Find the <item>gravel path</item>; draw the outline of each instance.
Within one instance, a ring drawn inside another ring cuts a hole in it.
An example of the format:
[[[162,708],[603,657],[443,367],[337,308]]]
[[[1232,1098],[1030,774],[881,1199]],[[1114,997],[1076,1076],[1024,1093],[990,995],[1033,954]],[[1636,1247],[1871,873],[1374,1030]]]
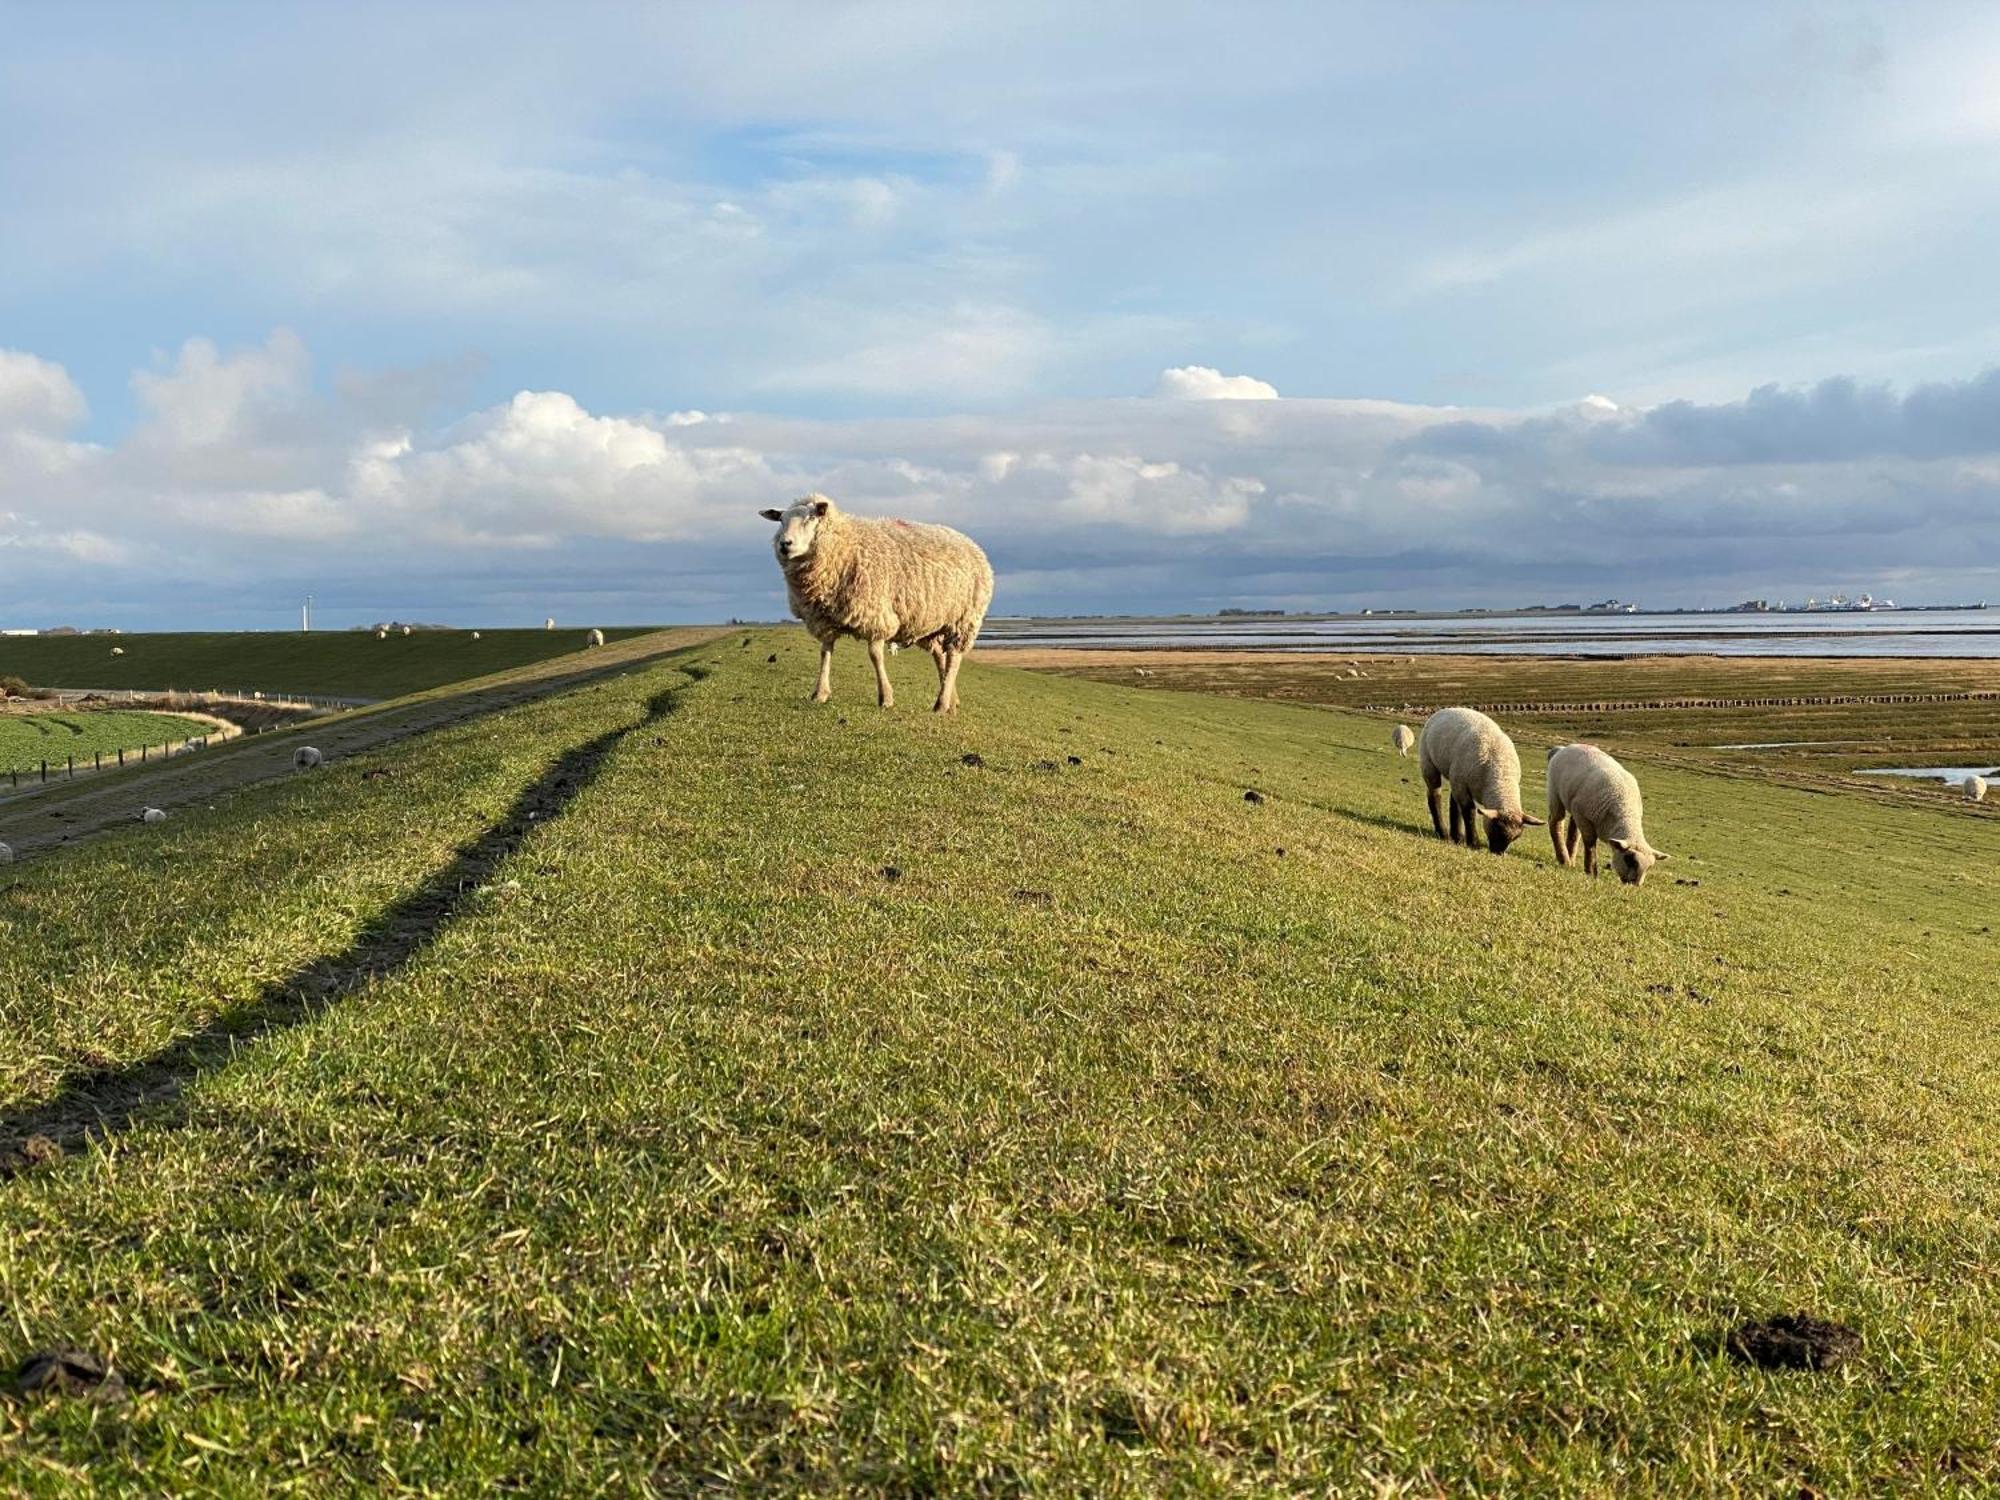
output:
[[[304,722],[280,731],[256,735],[163,761],[0,796],[0,837],[22,860],[93,837],[111,826],[131,823],[145,805],[168,810],[209,802],[244,786],[293,774],[292,755],[299,746],[311,743],[332,761],[569,689],[634,667],[726,633],[721,627],[689,627],[646,634],[470,683],[447,686],[379,707]]]

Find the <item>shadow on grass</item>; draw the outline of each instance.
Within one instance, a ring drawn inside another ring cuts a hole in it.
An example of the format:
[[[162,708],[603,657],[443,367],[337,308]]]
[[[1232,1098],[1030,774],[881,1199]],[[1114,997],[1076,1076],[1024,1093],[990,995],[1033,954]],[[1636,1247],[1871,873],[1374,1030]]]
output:
[[[230,1060],[244,1044],[309,1020],[359,991],[364,985],[408,966],[467,908],[534,828],[561,814],[595,778],[607,758],[627,736],[652,726],[674,710],[680,694],[707,675],[705,667],[683,666],[690,683],[666,689],[649,700],[645,717],[566,751],[480,837],[462,846],[453,860],[370,922],[346,950],[317,959],[264,989],[255,999],[220,1016],[160,1051],[127,1064],[76,1075],[44,1104],[0,1110],[0,1140],[10,1144],[0,1157],[0,1178],[13,1176],[53,1154],[34,1137],[44,1137],[68,1151],[91,1139],[111,1136],[173,1108],[188,1085]]]

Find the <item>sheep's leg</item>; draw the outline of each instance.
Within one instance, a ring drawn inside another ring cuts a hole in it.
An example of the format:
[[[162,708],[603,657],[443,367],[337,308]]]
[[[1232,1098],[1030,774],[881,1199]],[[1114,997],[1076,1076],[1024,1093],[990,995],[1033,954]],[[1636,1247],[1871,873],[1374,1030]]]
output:
[[[1566,842],[1567,852],[1572,863],[1577,858],[1582,838],[1582,831],[1576,819],[1573,815],[1569,821]]]
[[[817,682],[811,701],[822,703],[829,701],[832,695],[831,682],[831,660],[833,649],[833,640],[827,639],[821,642],[821,654]]]
[[[946,654],[936,712],[955,713],[959,705],[957,686],[958,675],[965,653],[961,650],[950,650]]]
[[[1447,833],[1441,806],[1442,796],[1439,782],[1426,778],[1427,805],[1436,835],[1441,839],[1451,838]]]
[[[878,688],[878,703],[884,709],[893,707],[894,695],[886,664],[885,641],[871,639],[868,643],[869,657],[875,672]]]
[[[1477,850],[1483,848],[1478,827],[1478,816],[1473,803],[1468,799],[1462,810],[1465,834],[1464,842],[1468,849]]]
[[[1449,800],[1450,842],[1456,845],[1464,842],[1465,838],[1463,808],[1454,793]]]
[[[1550,835],[1554,849],[1556,861],[1559,866],[1566,866],[1570,863],[1565,841],[1567,831],[1564,812],[1552,807],[1548,821]]]
[[[1585,873],[1594,879],[1598,873],[1596,850],[1597,841],[1594,832],[1585,836],[1583,841],[1584,855],[1583,854]]]

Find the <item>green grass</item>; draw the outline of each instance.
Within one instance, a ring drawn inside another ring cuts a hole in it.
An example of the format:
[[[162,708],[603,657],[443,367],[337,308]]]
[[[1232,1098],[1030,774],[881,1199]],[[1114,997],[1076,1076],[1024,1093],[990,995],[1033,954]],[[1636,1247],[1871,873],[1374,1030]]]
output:
[[[416,632],[378,640],[372,631],[127,634],[116,637],[0,637],[0,677],[14,675],[40,687],[205,691],[211,689],[382,699],[521,666],[582,650],[585,631],[580,627],[555,630],[483,630],[478,641],[467,631]],[[605,629],[607,641],[645,633],[643,628]],[[125,654],[110,655],[115,645]]]
[[[90,765],[93,755],[112,757],[121,749],[136,751],[142,746],[157,750],[165,744],[179,745],[187,739],[216,732],[212,724],[175,715],[124,710],[57,712],[53,713],[0,714],[0,773],[38,771],[44,761],[54,768],[65,767],[72,756],[78,765]]]
[[[0,1409],[0,1470],[15,1491],[734,1492],[1756,1494],[1978,1491],[2000,1484],[1990,1280],[2000,1247],[1995,823],[1941,807],[1877,804],[1642,763],[1652,837],[1680,857],[1639,892],[1553,868],[1545,843],[1494,860],[1421,836],[1422,795],[1372,719],[1278,704],[1122,689],[974,664],[959,720],[873,709],[852,651],[827,709],[807,705],[814,648],[795,632],[708,645],[666,665],[438,734],[372,765],[367,756],[0,877],[0,1072],[14,1119],[64,1136],[99,1115],[110,1133],[0,1185],[0,1284],[13,1356],[64,1343],[107,1351],[137,1394],[120,1408],[57,1402]],[[1861,1330],[1862,1358],[1829,1375],[1759,1373],[1713,1352],[1739,1316],[1811,1310]],[[910,703],[929,663],[896,662]],[[508,810],[540,778],[535,820]]]

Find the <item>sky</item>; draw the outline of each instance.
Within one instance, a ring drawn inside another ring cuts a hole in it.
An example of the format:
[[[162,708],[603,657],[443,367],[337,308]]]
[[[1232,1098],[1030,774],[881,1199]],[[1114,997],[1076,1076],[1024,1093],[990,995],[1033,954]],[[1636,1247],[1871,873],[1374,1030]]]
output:
[[[285,628],[309,590],[326,627],[402,618],[487,626],[781,618],[786,604],[759,510],[817,489],[853,511],[951,523],[982,541],[999,573],[995,614],[1483,606],[1621,598],[1663,608],[1866,590],[1916,603],[2000,596],[2000,8],[1979,4],[1104,4],[625,4],[0,4],[0,627]]]

